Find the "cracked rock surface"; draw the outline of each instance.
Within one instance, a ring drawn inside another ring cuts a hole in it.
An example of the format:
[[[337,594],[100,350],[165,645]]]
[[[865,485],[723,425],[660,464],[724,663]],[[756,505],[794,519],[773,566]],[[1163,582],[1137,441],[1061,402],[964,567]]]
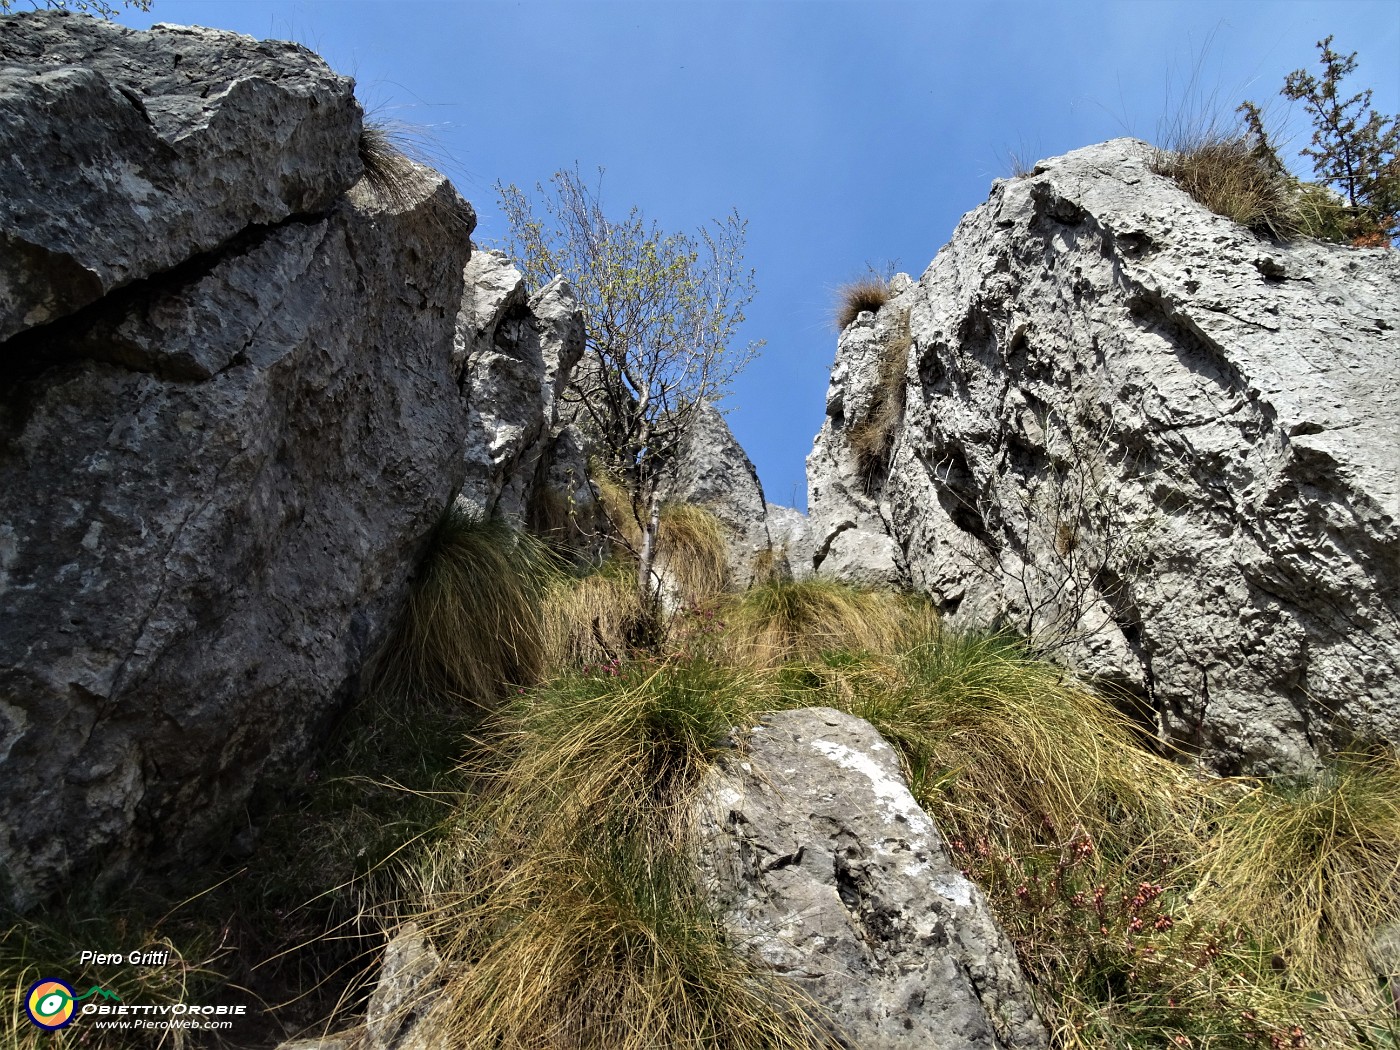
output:
[[[842,1045],[862,1050],[1031,1048],[1049,1046],[1011,945],[995,923],[983,895],[953,864],[931,819],[918,807],[903,778],[896,754],[869,723],[829,708],[770,713],[723,754],[703,784],[697,807],[700,869],[727,930],[738,947],[804,991],[840,1028],[834,1033]]]
[[[454,361],[460,361],[461,385],[467,402],[468,430],[465,446],[465,478],[460,496],[462,504],[478,514],[499,516],[519,526],[525,521],[538,487],[563,494],[574,508],[593,501],[579,462],[576,481],[551,476],[570,458],[561,445],[558,405],[571,371],[584,353],[584,321],[574,289],[560,276],[529,296],[521,272],[500,251],[476,250],[467,266]]]
[[[815,542],[832,556],[822,569],[844,577],[879,569],[930,594],[953,626],[1006,626],[1031,636],[1081,671],[1125,689],[1149,729],[1201,755],[1221,772],[1303,771],[1331,751],[1377,740],[1400,742],[1400,256],[1392,250],[1267,241],[1204,208],[1151,168],[1151,147],[1124,138],[1042,162],[1025,178],[996,182],[987,202],[967,215],[916,285],[897,281],[889,304],[854,321],[840,339],[823,429],[809,458],[809,503]],[[851,438],[877,396],[879,354],[906,317],[910,338],[903,409],[878,473],[863,472]]]
[[[386,203],[366,180],[354,185],[359,112],[349,85],[303,48],[172,26],[139,34],[89,18],[52,14],[0,19],[4,102],[59,163],[91,131],[94,173],[128,172],[98,191],[76,178],[77,199],[64,204],[52,175],[6,173],[1,266],[39,274],[13,245],[42,243],[24,216],[52,215],[41,255],[95,275],[82,301],[58,301],[47,287],[0,277],[0,309],[12,334],[0,351],[0,863],[4,897],[30,908],[92,873],[110,885],[144,869],[197,864],[238,830],[255,787],[286,782],[334,713],[357,692],[364,661],[388,631],[430,528],[462,483],[466,413],[452,357],[474,213],[441,176],[421,168]],[[13,93],[51,88],[54,78],[96,90],[114,107],[151,113],[133,132],[71,125],[68,109]]]
[[[0,18],[0,268],[0,339],[59,318],[121,287],[212,251],[253,226],[275,225],[293,215],[322,213],[359,178],[361,110],[353,95],[353,80],[333,73],[318,57],[296,43],[260,41],[226,31],[163,25],[141,32],[85,15],[49,10]]]

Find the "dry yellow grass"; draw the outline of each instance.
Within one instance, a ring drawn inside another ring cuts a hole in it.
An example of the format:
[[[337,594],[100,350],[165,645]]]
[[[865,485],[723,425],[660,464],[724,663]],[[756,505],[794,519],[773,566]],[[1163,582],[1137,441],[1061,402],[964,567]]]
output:
[[[457,699],[479,707],[488,706],[511,686],[534,683],[544,672],[542,600],[555,569],[549,551],[537,540],[497,522],[480,520],[454,506],[445,513],[429,540],[398,626],[378,656],[371,689],[413,700]]]
[[[758,584],[741,594],[732,596],[723,608],[725,628],[721,646],[726,659],[750,667],[775,668],[793,659],[812,659],[831,649],[890,655],[912,635],[935,621],[933,611],[923,600],[886,591],[862,589],[820,578],[796,581],[780,579]]]
[[[1153,170],[1174,179],[1192,197],[1215,213],[1227,217],[1258,234],[1279,239],[1289,238],[1303,231],[1304,219],[1299,210],[1296,182],[1260,158],[1250,140],[1244,136],[1205,135],[1197,140],[1180,143],[1176,148],[1160,151],[1153,162]]]
[[[889,283],[873,273],[842,285],[837,290],[834,323],[838,332],[843,331],[864,311],[876,312],[889,300]]]
[[[710,511],[697,505],[682,503],[669,503],[662,506],[657,531],[657,570],[663,580],[683,603],[696,604],[721,593],[730,583],[727,545],[724,527]]]

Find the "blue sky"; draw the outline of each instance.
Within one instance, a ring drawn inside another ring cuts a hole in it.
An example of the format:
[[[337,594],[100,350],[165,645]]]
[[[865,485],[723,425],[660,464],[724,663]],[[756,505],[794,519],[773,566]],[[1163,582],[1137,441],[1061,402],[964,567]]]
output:
[[[757,466],[770,501],[805,506],[804,458],[821,423],[835,337],[830,320],[835,287],[872,265],[921,274],[963,214],[985,199],[992,179],[1010,174],[1012,151],[1031,161],[1127,133],[1153,140],[1173,113],[1230,112],[1244,98],[1270,103],[1278,120],[1289,114],[1277,91],[1289,69],[1315,65],[1315,41],[1334,33],[1337,50],[1360,52],[1356,86],[1374,88],[1373,104],[1384,113],[1400,112],[1400,4],[1393,0],[1210,0],[880,2],[871,0],[465,2],[394,0],[156,0],[150,13],[125,12],[120,20],[141,28],[156,21],[213,26],[304,43],[356,80],[367,109],[423,128],[436,161],[478,211],[477,243],[492,244],[505,235],[493,187],[497,180],[532,186],[563,166],[605,167],[604,204],[621,213],[634,204],[666,228],[689,230],[734,208],[749,221],[748,253],[759,290],[742,337],[768,340],[764,353],[738,381],[727,418]]]

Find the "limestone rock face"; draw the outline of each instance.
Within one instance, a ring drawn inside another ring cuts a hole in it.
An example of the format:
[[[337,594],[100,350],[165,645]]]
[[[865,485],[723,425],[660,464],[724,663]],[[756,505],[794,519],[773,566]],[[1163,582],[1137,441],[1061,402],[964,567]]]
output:
[[[1049,1046],[1011,945],[994,922],[984,897],[946,855],[939,832],[908,791],[895,754],[869,723],[830,709],[808,709],[769,714],[721,758],[704,782],[697,806],[701,871],[724,924],[739,947],[808,994],[838,1026],[841,1044],[862,1050],[1031,1048]]]
[[[757,559],[771,549],[764,494],[755,468],[718,410],[707,403],[701,405],[682,442],[673,484],[667,488],[666,497],[700,505],[711,511],[727,530],[730,576],[738,586],[746,586],[754,579]]]
[[[214,251],[252,227],[276,224],[294,215],[321,213],[359,177],[358,139],[362,116],[350,78],[335,75],[318,57],[294,43],[260,42],[229,32],[169,25],[139,32],[93,17],[54,11],[16,14],[0,20],[0,271],[0,339],[69,314],[114,290]]]
[[[807,462],[809,489],[809,529],[814,573],[864,586],[908,587],[908,569],[901,549],[892,537],[887,506],[880,501],[875,483],[888,465],[888,457],[879,453],[886,442],[873,442],[872,428],[883,426],[891,442],[895,434],[882,410],[886,400],[883,381],[892,371],[882,366],[887,355],[897,350],[907,322],[911,283],[907,275],[897,274],[891,283],[892,298],[879,313],[863,312],[843,331],[828,390],[825,422]],[[907,371],[907,358],[897,371]],[[903,394],[898,382],[893,393]]]
[[[462,501],[484,516],[497,515],[518,524],[525,521],[532,496],[541,483],[547,484],[559,431],[557,402],[584,349],[583,318],[573,288],[560,277],[527,297],[523,275],[500,252],[476,251],[468,265],[455,354],[468,404],[469,425]]]
[[[148,64],[156,83],[184,80],[188,46],[228,52],[216,95],[244,108],[212,110],[162,156],[177,170],[206,126],[306,143],[307,160],[253,143],[226,147],[272,172],[251,174],[231,164],[214,206],[218,227],[142,225],[137,247],[115,239],[159,181],[144,138],[130,136],[131,162],[100,153],[92,164],[124,175],[83,205],[112,214],[67,209],[73,256],[101,277],[89,298],[140,273],[143,279],[46,325],[51,293],[23,279],[5,286],[32,327],[0,344],[7,377],[0,398],[0,772],[0,851],[5,897],[27,907],[89,873],[111,883],[145,867],[190,864],[219,846],[256,786],[292,771],[332,713],[358,690],[361,669],[400,606],[426,534],[461,483],[466,417],[452,357],[474,214],[446,181],[428,170],[387,204],[364,181],[343,194],[344,176],[355,154],[358,117],[340,119],[337,143],[316,123],[355,103],[337,95],[285,96],[264,78],[300,62],[308,83],[349,88],[299,49],[172,27],[140,35],[76,17],[0,19],[12,87],[17,41],[63,29],[73,41],[50,43],[29,68],[36,84],[63,58],[117,62],[126,77]],[[305,177],[324,187],[285,193],[281,222],[266,185],[295,186]],[[66,137],[67,110],[59,109],[43,139]],[[303,134],[287,123],[300,105],[312,123]],[[30,257],[5,250],[0,268]],[[159,94],[146,109],[173,113]],[[6,193],[10,212],[30,207]],[[141,263],[138,248],[163,254]]]
[[[807,579],[814,574],[813,564],[815,552],[809,518],[797,509],[768,503],[765,507],[769,537],[775,554],[781,556],[787,567],[788,574],[795,580]]]
[[[1029,177],[996,183],[988,201],[965,218],[921,279],[841,338],[825,424],[809,461],[811,513],[819,538],[842,523],[888,536],[906,579],[933,596],[954,624],[1005,624],[1025,632],[1084,671],[1135,691],[1161,733],[1201,751],[1218,769],[1262,772],[1303,769],[1331,749],[1370,739],[1400,740],[1400,258],[1394,251],[1266,241],[1205,209],[1150,168],[1150,147],[1119,139],[1039,164]],[[882,378],[869,346],[900,326],[907,310],[910,340],[901,417],[883,461],[862,477],[851,406],[875,397]]]

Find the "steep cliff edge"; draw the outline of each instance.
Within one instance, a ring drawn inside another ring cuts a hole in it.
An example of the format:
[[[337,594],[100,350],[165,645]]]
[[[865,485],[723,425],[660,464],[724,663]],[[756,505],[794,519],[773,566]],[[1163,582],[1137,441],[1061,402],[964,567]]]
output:
[[[846,546],[862,552],[869,571],[929,592],[953,624],[1001,624],[1024,631],[1080,668],[1134,691],[1161,734],[1199,750],[1218,768],[1265,771],[1304,768],[1324,752],[1369,739],[1400,740],[1400,258],[1392,251],[1269,242],[1206,210],[1150,168],[1150,147],[1120,139],[1041,163],[1028,177],[996,183],[988,201],[969,215],[915,286],[898,285],[878,315],[859,317],[840,339],[825,423],[809,460],[810,503],[819,561]],[[879,442],[871,441],[871,409],[895,384],[904,386]],[[892,372],[878,363],[906,335],[904,365]]]

